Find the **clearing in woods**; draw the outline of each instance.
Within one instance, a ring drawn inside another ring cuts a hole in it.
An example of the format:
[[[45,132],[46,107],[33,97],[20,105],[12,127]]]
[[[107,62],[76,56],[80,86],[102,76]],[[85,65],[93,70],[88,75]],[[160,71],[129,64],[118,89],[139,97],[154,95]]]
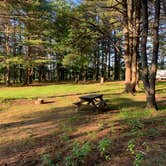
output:
[[[134,96],[127,94],[121,94],[124,87],[124,82],[109,82],[101,85],[99,84],[74,85],[70,84],[54,85],[26,87],[1,88],[0,119],[0,165],[19,166],[50,165],[85,165],[89,166],[94,165],[105,166],[129,166],[135,165],[158,166],[166,166],[166,134],[165,130],[166,126],[166,82],[160,82],[157,86],[157,99],[159,107],[159,111],[147,110],[144,109],[145,103],[145,96],[142,89]],[[108,110],[104,112],[91,111],[91,108],[85,108],[85,110],[77,111],[72,103],[78,101],[78,97],[83,94],[95,93],[94,92],[104,94],[104,98],[109,106]],[[37,97],[43,97],[45,104],[34,104]]]

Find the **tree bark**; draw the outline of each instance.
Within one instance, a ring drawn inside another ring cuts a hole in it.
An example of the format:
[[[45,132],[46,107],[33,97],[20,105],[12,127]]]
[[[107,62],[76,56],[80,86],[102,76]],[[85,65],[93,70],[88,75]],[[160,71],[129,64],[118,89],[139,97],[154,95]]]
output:
[[[147,47],[147,43],[148,31],[148,10],[147,1],[142,0],[142,23],[143,21],[142,28],[142,39],[141,43],[142,59],[142,78],[145,90],[145,92],[148,99],[150,89],[149,88],[148,70],[147,55],[146,51]]]
[[[6,55],[7,57],[10,53],[9,40],[9,33],[10,29],[8,23],[6,23],[5,26],[5,43]],[[6,86],[9,86],[10,84],[10,67],[7,61],[6,65],[5,74],[5,82]]]
[[[109,38],[108,45],[109,49],[108,58],[108,75],[107,76],[109,80],[111,77],[111,72],[110,74],[111,70],[111,65],[110,67],[111,61],[111,51],[110,40]]]
[[[122,2],[124,12],[123,16],[124,24],[123,30],[124,36],[124,50],[125,54],[124,52],[125,68],[125,92],[127,92],[127,94],[130,90],[131,74],[131,57],[129,51],[129,34],[128,21],[127,6],[127,1],[125,0],[123,0],[123,4]]]
[[[139,50],[139,43],[140,27],[140,11],[141,5],[140,0],[136,0],[134,1],[134,5],[133,22],[133,45],[132,58],[132,62],[131,66],[132,70],[132,74],[131,89],[132,92],[136,92],[136,86],[138,82],[138,75],[139,77],[138,70],[138,66]]]
[[[114,47],[114,80],[120,80],[120,48]],[[117,43],[116,32],[115,30],[114,33],[114,43]]]
[[[150,68],[150,75],[148,71],[148,66],[146,48],[148,32],[148,10],[147,1],[142,0],[142,19],[143,23],[142,38],[142,43],[141,47],[142,53],[142,70],[143,68],[142,74],[142,78],[144,86],[146,97],[147,104],[147,108],[152,108],[156,110],[158,109],[157,107],[155,95],[155,82],[157,67],[158,50],[159,46],[159,33],[158,35],[159,25],[160,7],[160,0],[156,0],[155,3],[155,14],[153,30],[153,51],[152,60],[152,64]]]
[[[136,86],[138,82],[138,67],[139,47],[139,40],[140,22],[140,1],[138,0],[126,0],[128,1],[123,0],[123,4],[124,14],[123,13],[124,21],[124,31],[123,29],[125,40],[124,44],[125,52],[125,57],[124,55],[125,63],[125,92],[129,93],[133,93],[132,94],[136,92]]]
[[[157,66],[158,58],[159,42],[159,27],[160,11],[160,0],[156,0],[155,3],[155,15],[153,29],[153,47],[152,64],[150,70],[150,91],[152,96],[153,102],[153,106],[151,107],[155,107],[153,108],[157,109],[157,106],[155,96],[155,84],[156,78]]]

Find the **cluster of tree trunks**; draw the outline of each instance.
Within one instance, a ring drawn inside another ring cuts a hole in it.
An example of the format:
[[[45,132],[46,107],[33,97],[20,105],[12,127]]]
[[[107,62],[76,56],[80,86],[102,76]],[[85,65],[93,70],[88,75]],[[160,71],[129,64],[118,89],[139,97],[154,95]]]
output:
[[[154,3],[154,12],[153,31],[152,29],[153,34],[152,38],[153,42],[153,46],[152,59],[151,66],[148,65],[147,48],[147,42],[149,26],[148,18],[149,20],[148,11],[148,1],[132,0],[123,0],[124,18],[124,31],[123,29],[125,39],[124,42],[125,56],[124,54],[125,64],[125,86],[125,92],[129,93],[133,93],[136,92],[136,86],[138,83],[138,75],[139,77],[138,70],[138,61],[140,57],[139,48],[139,40],[141,36],[141,47],[142,69],[142,78],[145,90],[147,101],[147,107],[157,109],[157,106],[155,96],[155,86],[158,57],[159,41],[159,28],[160,6],[160,0],[156,0]],[[142,21],[141,34],[140,31],[140,24]]]
[[[125,88],[125,92],[130,93],[135,93],[136,91],[136,85],[138,85],[139,76],[138,71],[138,65],[139,51],[139,47],[140,27],[140,16],[141,2],[138,0],[123,0],[123,4],[124,14],[123,13],[124,19],[123,17],[124,23],[124,28],[123,30],[125,39],[124,43],[125,55],[124,53],[125,67]]]

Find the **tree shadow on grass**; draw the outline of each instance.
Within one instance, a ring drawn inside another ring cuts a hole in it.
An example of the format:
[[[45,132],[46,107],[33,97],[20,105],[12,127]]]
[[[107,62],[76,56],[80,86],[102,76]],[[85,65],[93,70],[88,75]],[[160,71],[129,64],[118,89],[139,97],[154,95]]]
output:
[[[72,114],[72,113],[65,111],[63,110],[69,110],[74,108],[72,106],[68,106],[66,107],[59,107],[58,109],[58,107],[44,111],[40,112],[35,112],[33,113],[31,118],[27,120],[27,119],[21,121],[6,123],[0,124],[0,129],[6,128],[6,129],[8,128],[21,127],[35,124],[45,122],[57,122],[57,120],[65,120],[71,116]],[[26,113],[24,116],[26,117]],[[74,111],[73,113],[74,116]]]
[[[127,108],[134,107],[131,109],[135,108],[142,109],[146,109],[146,101],[144,100],[145,101],[140,100],[138,101],[134,100],[134,96],[133,95],[133,99],[130,97],[121,97],[119,96],[123,93],[119,93],[115,94],[105,94],[106,101],[109,106],[110,104],[111,109],[116,110],[118,109],[119,110]],[[159,110],[164,110],[166,107],[166,97],[162,97],[159,101],[157,97],[157,104],[159,108]],[[136,97],[135,99],[137,99]]]
[[[110,95],[106,95],[107,97],[106,102],[109,107],[110,108],[106,111],[94,111],[88,110],[79,112],[75,111],[75,107],[70,105],[66,107],[56,107],[52,109],[47,110],[43,112],[39,112],[35,113],[32,114],[32,119],[28,120],[23,120],[21,121],[8,123],[0,124],[0,129],[7,128],[17,127],[30,125],[43,122],[48,122],[52,121],[53,122],[57,122],[57,120],[64,121],[71,117],[77,115],[75,114],[82,116],[87,115],[92,116],[104,113],[107,112],[116,113],[120,112],[116,110],[123,110],[127,109],[132,111],[134,109],[140,109],[138,110],[145,109],[145,107],[146,103],[143,101],[135,101],[129,98],[125,98],[117,96],[116,98],[108,99]],[[158,102],[159,109],[162,110],[166,109],[165,102],[166,104],[166,100],[164,97],[164,100]],[[70,111],[68,113],[68,110],[72,110]],[[48,103],[50,102],[46,102],[46,104]]]
[[[75,134],[69,134],[68,140],[71,140],[67,142],[61,140],[61,133],[58,133],[51,137],[50,134],[40,135],[34,138],[27,138],[27,140],[17,140],[6,144],[0,147],[1,154],[1,158],[7,160],[8,157],[16,157],[16,161],[20,166],[22,163],[21,158],[24,153],[24,157],[28,161],[23,164],[26,165],[30,160],[34,160],[33,155],[37,157],[37,162],[40,162],[38,154],[37,155],[35,151],[39,148],[44,147],[51,147],[62,153],[62,154],[69,150],[73,140],[81,138],[89,134],[93,134],[93,131],[97,133],[97,134],[107,129],[111,130],[111,126],[103,126],[102,128],[93,130],[89,132],[85,131]],[[74,127],[76,124],[78,128],[82,125],[88,125],[95,123],[97,121],[96,117],[100,114],[106,114],[101,112],[100,113],[91,111],[77,112],[74,109],[74,107],[70,105],[66,107],[58,107],[41,112],[34,113],[31,119],[23,120],[18,122],[14,122],[0,125],[0,129],[19,127],[17,128],[33,125],[39,124],[45,122],[50,122],[54,125],[59,125],[59,122],[62,121],[66,127]],[[144,107],[145,102],[139,101],[134,101],[131,99],[121,97],[117,96],[119,97],[106,101],[111,106],[111,110],[107,112],[110,116],[113,115],[119,114],[119,111],[131,107],[137,108],[139,109]],[[128,130],[122,129],[120,130],[115,128],[117,136],[114,138],[116,146],[113,152],[118,154],[123,152],[124,144],[129,141],[131,137],[125,137],[125,131],[127,134]],[[119,120],[112,121],[115,127],[121,125],[125,121]],[[159,123],[158,118],[161,124],[161,117],[157,117],[153,119],[149,119],[150,122],[155,121],[157,125]],[[108,131],[103,135],[97,136],[96,142],[106,136],[108,136]],[[105,118],[104,116],[101,120],[104,122],[109,119],[109,115]],[[135,120],[139,117],[134,118],[129,116],[128,119],[131,120]],[[87,124],[85,122],[86,117],[91,117],[87,122]],[[31,150],[31,157],[26,156]],[[77,119],[82,123],[75,123]],[[62,126],[58,126],[60,130],[63,130]],[[163,104],[162,101],[160,101],[160,104]],[[143,122],[144,124],[149,123],[147,122]],[[127,111],[133,111],[133,109]],[[16,148],[19,151],[15,151]],[[118,150],[116,153],[116,148]],[[164,123],[163,121],[162,119],[162,123]],[[66,147],[67,144],[67,149]],[[63,159],[63,155],[62,156]]]
[[[93,94],[100,93],[107,92],[111,89],[106,89],[104,90],[95,91],[85,92],[78,92],[67,94],[65,94],[63,95],[64,94],[60,95],[50,96],[47,98],[61,97],[73,96],[78,95],[82,95]]]
[[[16,163],[20,166],[22,162],[20,157],[24,157],[25,161],[24,165],[33,160],[34,160],[34,157],[36,158],[36,162],[41,162],[39,156],[35,152],[35,150],[41,147],[48,147],[48,152],[45,151],[45,153],[52,153],[52,151],[55,155],[54,156],[59,153],[60,154],[61,154],[60,158],[63,160],[65,156],[62,154],[66,154],[65,155],[70,152],[70,148],[71,149],[73,144],[72,140],[77,139],[79,139],[89,134],[93,134],[93,131],[89,132],[84,132],[77,134],[68,136],[70,141],[66,142],[67,143],[61,141],[55,137],[48,135],[42,136],[34,139],[35,144],[31,144],[32,139],[31,141],[30,139],[29,144],[24,145],[24,142],[21,142],[17,141],[13,143],[10,143],[4,147],[2,147],[8,150],[0,155],[2,155],[1,157],[7,158],[5,153],[9,151],[8,157],[15,157],[17,158]],[[127,148],[126,146],[129,140],[132,139],[132,136],[127,136],[124,134],[130,132],[127,130],[120,130],[116,131],[117,136],[113,138],[111,138],[113,142],[113,146],[111,150],[111,155],[117,155],[126,154],[126,150],[123,148]],[[164,139],[163,135],[159,135],[158,137],[159,138],[155,137],[153,139],[146,137],[146,142],[150,141],[150,143],[159,139],[161,140],[159,141],[158,141],[156,145],[159,144],[160,146],[160,142]],[[105,133],[105,135],[99,136],[93,141],[96,142],[96,143],[104,137],[108,137],[108,133]],[[157,124],[159,123],[158,118],[154,118],[156,119],[149,119],[149,121],[156,121],[156,125]],[[15,149],[19,147],[19,152],[15,153],[13,149]],[[97,133],[101,131],[106,129],[105,127],[104,129],[96,130],[94,131]],[[49,150],[50,147],[57,150],[57,152],[53,150],[54,151]],[[29,157],[27,153],[31,152],[31,156]],[[141,148],[143,147],[139,147],[140,150],[145,150]],[[159,152],[163,152],[161,148]],[[135,119],[131,119],[129,120],[133,120]],[[120,122],[117,123],[121,123],[121,120]],[[96,155],[96,151],[95,154],[93,155]],[[11,162],[11,161],[12,160],[8,161]],[[108,126],[107,129],[109,128]],[[138,144],[139,146],[139,141]]]
[[[115,109],[116,111],[116,109],[120,110],[121,109],[133,107],[137,108],[141,109],[139,108],[144,108],[145,106],[145,102],[143,101],[135,101],[129,98],[117,97],[118,98],[113,98],[109,101],[107,101],[110,105],[113,110]]]
[[[164,94],[164,93],[166,90],[166,88],[160,88],[156,89],[155,93],[156,91],[156,94]],[[141,94],[139,93],[145,93],[144,89],[139,90],[137,93]]]

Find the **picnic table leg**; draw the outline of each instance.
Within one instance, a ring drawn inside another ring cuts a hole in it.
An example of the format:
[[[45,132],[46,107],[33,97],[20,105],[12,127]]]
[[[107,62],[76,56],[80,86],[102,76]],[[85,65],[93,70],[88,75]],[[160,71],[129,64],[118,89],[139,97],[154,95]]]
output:
[[[89,104],[93,101],[88,101],[87,105],[91,105]]]
[[[99,98],[102,102],[103,101],[103,97],[102,96]]]
[[[95,103],[93,99],[91,102],[93,106],[97,109],[98,109],[98,108]]]
[[[100,102],[102,103],[104,107],[108,105],[106,103],[103,99],[103,96],[100,97]]]

